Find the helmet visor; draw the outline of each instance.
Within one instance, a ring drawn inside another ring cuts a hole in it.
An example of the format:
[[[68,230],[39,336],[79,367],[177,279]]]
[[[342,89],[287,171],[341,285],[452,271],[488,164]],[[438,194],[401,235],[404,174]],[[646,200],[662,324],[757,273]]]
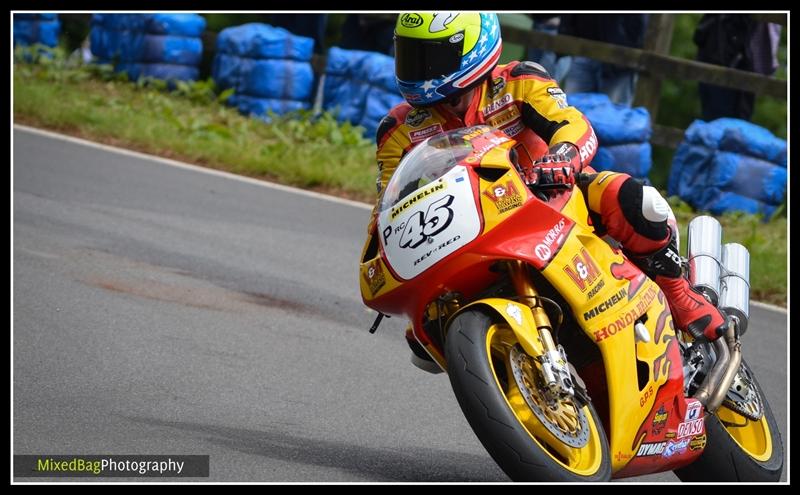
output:
[[[464,42],[463,32],[446,37],[437,39],[423,39],[409,38],[395,35],[395,53],[396,75],[398,79],[405,81],[416,81],[440,78],[455,73],[460,69]]]

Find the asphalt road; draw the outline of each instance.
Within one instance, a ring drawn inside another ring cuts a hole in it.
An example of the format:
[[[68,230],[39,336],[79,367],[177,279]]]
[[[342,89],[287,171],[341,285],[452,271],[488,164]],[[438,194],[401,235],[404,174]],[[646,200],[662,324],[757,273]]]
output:
[[[337,482],[508,481],[477,440],[460,411],[445,375],[428,375],[410,364],[401,321],[386,320],[375,336],[367,332],[374,315],[361,304],[356,270],[368,209],[184,169],[14,129],[13,158],[13,450],[14,454],[209,454],[211,481]],[[777,416],[785,444],[787,413],[787,314],[754,307],[744,349]],[[678,481],[672,473],[662,473],[628,481]]]

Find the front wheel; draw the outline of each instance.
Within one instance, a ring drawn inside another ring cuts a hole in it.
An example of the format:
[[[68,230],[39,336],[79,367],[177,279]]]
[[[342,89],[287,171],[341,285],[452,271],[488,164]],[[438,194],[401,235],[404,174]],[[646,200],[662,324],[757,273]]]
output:
[[[731,481],[774,482],[779,481],[783,466],[783,447],[777,424],[770,407],[754,375],[743,360],[733,388],[741,388],[740,393],[729,392],[728,397],[714,415],[707,415],[705,422],[707,446],[702,454],[695,462],[674,472],[682,481]],[[746,416],[758,417],[760,409],[760,418],[755,421]]]
[[[581,406],[572,398],[553,400],[544,392],[541,381],[540,362],[523,351],[513,331],[503,321],[494,321],[490,315],[479,310],[467,310],[456,317],[450,327],[445,346],[449,377],[456,397],[472,429],[494,460],[513,481],[608,481],[611,475],[611,466],[607,439],[598,415],[591,403]]]

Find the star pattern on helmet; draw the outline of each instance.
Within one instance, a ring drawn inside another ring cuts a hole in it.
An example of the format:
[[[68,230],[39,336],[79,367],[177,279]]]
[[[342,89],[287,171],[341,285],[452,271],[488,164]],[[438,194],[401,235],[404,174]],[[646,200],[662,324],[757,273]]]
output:
[[[475,58],[478,54],[473,50],[470,55],[471,56],[467,57],[468,62],[470,62],[475,59]]]
[[[435,80],[426,80],[421,86],[422,91],[427,91],[434,88],[436,86],[434,83]]]
[[[479,40],[480,44],[485,44],[488,40],[488,35],[485,33],[484,33]]]

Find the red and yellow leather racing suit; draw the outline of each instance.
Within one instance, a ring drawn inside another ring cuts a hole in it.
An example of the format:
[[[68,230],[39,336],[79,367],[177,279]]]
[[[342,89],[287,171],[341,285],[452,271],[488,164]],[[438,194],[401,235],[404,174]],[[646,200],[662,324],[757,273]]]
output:
[[[377,131],[378,193],[383,190],[403,155],[424,139],[441,132],[484,123],[500,128],[519,143],[516,148],[521,166],[531,165],[533,161],[546,153],[550,145],[562,142],[574,143],[580,152],[582,165],[588,164],[596,152],[597,140],[589,122],[576,108],[568,106],[563,92],[542,67],[531,62],[514,62],[507,65],[497,66],[489,77],[474,93],[463,120],[455,115],[442,105],[415,109],[405,102],[395,106],[381,122]]]

